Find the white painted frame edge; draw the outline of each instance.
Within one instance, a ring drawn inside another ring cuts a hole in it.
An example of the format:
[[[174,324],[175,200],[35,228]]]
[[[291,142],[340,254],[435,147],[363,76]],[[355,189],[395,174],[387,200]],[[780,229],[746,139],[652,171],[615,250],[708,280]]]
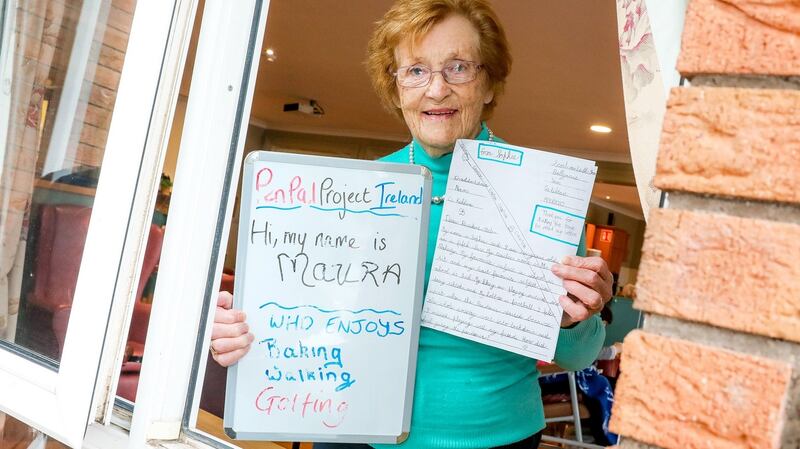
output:
[[[153,211],[143,209],[147,201],[140,202],[137,209],[132,209],[140,172],[130,167],[140,167],[161,71],[163,54],[172,17],[172,3],[143,0],[137,5],[111,123],[75,294],[70,323],[67,334],[58,373],[5,349],[0,349],[0,384],[9,391],[0,400],[0,408],[24,422],[73,447],[81,447],[87,425],[110,308],[118,278],[132,285],[138,277],[142,253],[123,265],[121,258],[127,239],[131,217],[149,216]],[[118,299],[130,301],[130,295]],[[144,247],[139,241],[141,253]]]
[[[158,346],[146,345],[130,436],[130,447],[142,447],[147,444],[168,444],[162,441],[180,439],[184,416],[195,392],[189,390],[198,372],[202,371],[210,326],[203,322],[203,312],[215,306],[223,255],[218,252],[226,246],[236,182],[240,168],[246,131],[269,0],[252,0],[233,2],[222,0],[207,0],[196,54],[166,232],[147,340],[160,342]],[[255,31],[253,25],[255,7],[262,4]],[[201,357],[200,369],[194,370],[195,356]],[[255,55],[245,77],[248,55]],[[204,445],[190,437],[182,438],[194,445]],[[257,38],[251,43],[253,32]]]
[[[158,191],[181,82],[191,37],[198,0],[177,0],[164,3],[159,9],[162,14],[170,14],[172,23],[169,30],[158,30],[168,34],[159,83],[157,90],[140,173],[141,195],[135,196],[134,210],[142,210],[143,214],[132,216],[129,230],[130,250],[123,253],[123,264],[139,267],[135,278],[125,278],[125,282],[118,282],[115,295],[127,295],[135,292],[139,283],[140,269],[147,243],[153,211]],[[95,421],[105,424],[110,424],[115,401],[121,363],[129,329],[135,298],[130,297],[128,301],[117,301],[113,304],[104,346],[93,405]],[[168,5],[174,5],[174,9],[168,13]]]
[[[245,63],[250,58],[250,71],[243,74],[248,77],[246,89],[239,94],[240,98],[241,116],[239,117],[238,130],[231,145],[236,150],[229,167],[230,175],[225,181],[227,185],[227,196],[217,209],[224,213],[218,226],[222,225],[221,236],[217,252],[211,255],[217,259],[210,262],[216,265],[214,273],[218,274],[222,268],[230,234],[231,220],[236,204],[236,192],[239,184],[244,153],[244,146],[250,122],[250,112],[255,92],[255,87],[263,40],[266,30],[267,17],[269,13],[269,0],[263,0],[254,6],[260,9],[251,13],[250,38],[248,53],[245,54]],[[204,443],[221,448],[232,447],[228,443],[205,433],[196,428],[204,380],[203,375],[206,369],[207,354],[211,341],[211,333],[213,326],[212,314],[216,305],[216,300],[219,280],[215,275],[211,297],[207,299],[208,311],[200,320],[201,331],[195,354],[193,375],[187,400],[187,409],[184,414],[183,429],[183,440],[192,441],[196,438],[201,438]]]

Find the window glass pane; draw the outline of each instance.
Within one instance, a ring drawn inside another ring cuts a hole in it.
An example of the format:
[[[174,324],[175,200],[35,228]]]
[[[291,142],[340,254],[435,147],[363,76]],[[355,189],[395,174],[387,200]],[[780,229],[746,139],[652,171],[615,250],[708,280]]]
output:
[[[3,32],[2,65],[2,88],[0,130],[2,169],[0,180],[0,236],[3,250],[0,254],[0,339],[39,356],[54,367],[58,364],[68,322],[105,147],[136,1],[132,0],[7,0]],[[139,294],[155,264],[146,262]]]

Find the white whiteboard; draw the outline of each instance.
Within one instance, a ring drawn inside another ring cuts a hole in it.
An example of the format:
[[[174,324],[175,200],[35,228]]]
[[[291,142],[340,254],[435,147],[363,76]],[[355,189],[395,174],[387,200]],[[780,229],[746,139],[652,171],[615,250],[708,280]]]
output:
[[[431,177],[426,167],[270,152],[255,152],[246,157],[240,211],[234,306],[244,311],[255,339],[249,353],[228,371],[224,428],[232,438],[252,440],[374,443],[398,443],[406,438],[410,426],[428,227]]]

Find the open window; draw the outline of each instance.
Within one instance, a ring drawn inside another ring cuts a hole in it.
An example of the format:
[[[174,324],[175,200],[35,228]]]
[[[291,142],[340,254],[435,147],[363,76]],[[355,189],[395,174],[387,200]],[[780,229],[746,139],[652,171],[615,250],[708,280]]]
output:
[[[131,299],[142,294],[143,286],[158,257],[148,253],[148,239],[161,239],[161,228],[151,220],[160,163],[159,124],[151,119],[171,110],[168,92],[165,96],[162,70],[175,3],[139,6],[137,0],[83,0],[29,1],[7,0],[0,3],[2,43],[0,66],[2,81],[0,132],[3,166],[0,182],[0,224],[2,243],[0,282],[0,410],[74,448],[82,445],[88,422],[94,417],[95,387],[102,391],[113,380],[101,374],[101,356],[108,366],[115,365],[121,351],[120,338]]]
[[[186,0],[143,2],[132,0],[0,0],[0,88],[0,116],[3,168],[0,184],[0,228],[3,248],[0,273],[0,409],[73,447],[136,447],[162,444],[224,447],[220,418],[225,370],[207,366],[209,327],[218,290],[231,286],[236,239],[228,237],[236,221],[237,181],[244,154],[258,149],[374,159],[404,146],[410,137],[402,122],[382,112],[361,64],[368,34],[389,3],[363,0],[346,6],[261,0]],[[576,0],[536,8],[494,1],[514,45],[515,69],[492,125],[497,134],[515,143],[599,160],[601,188],[593,199],[596,221],[606,221],[608,213],[617,213],[617,228],[629,223],[639,236],[644,227],[631,162],[620,70],[616,11],[612,1],[586,5]],[[167,219],[154,206],[162,171],[174,181]],[[281,105],[313,99],[325,107],[325,118],[281,111]],[[613,133],[604,137],[589,132],[590,121],[607,112]],[[126,428],[113,442],[103,439],[112,422]],[[130,321],[139,344],[127,346]],[[191,35],[197,47],[188,52]],[[292,50],[278,42],[295,42]]]

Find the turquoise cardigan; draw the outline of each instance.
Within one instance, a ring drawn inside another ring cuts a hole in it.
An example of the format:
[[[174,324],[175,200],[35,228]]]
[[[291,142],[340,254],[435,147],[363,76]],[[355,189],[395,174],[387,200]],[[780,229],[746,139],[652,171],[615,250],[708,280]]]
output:
[[[424,327],[420,333],[413,411],[409,438],[401,446],[373,445],[377,448],[399,447],[405,449],[462,448],[467,449],[486,448],[513,443],[536,433],[545,427],[536,360]],[[606,333],[597,315],[571,329],[560,331],[554,362],[566,369],[579,370],[591,364],[601,348]],[[416,164],[427,166],[433,174],[432,191],[434,195],[444,195],[452,154],[436,159],[431,159],[415,141],[414,154]],[[431,205],[425,280],[426,291],[441,218],[442,205]],[[408,146],[381,159],[388,162],[408,163]],[[488,140],[488,129],[484,126],[477,140]],[[578,254],[586,254],[583,241]]]

